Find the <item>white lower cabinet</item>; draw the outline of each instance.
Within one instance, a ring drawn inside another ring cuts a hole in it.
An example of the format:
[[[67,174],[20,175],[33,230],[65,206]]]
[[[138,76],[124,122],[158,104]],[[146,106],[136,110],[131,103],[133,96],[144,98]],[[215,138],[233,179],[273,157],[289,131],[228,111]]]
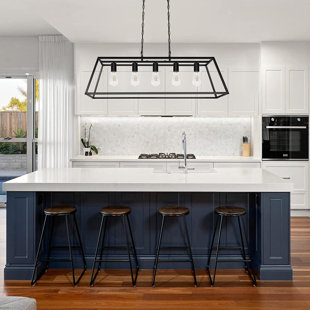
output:
[[[117,161],[113,162],[109,161],[84,161],[80,160],[82,161],[73,161],[72,163],[72,167],[75,168],[119,168],[120,163]]]
[[[165,172],[166,170],[166,162],[145,162],[127,162],[123,161],[125,162],[120,162],[120,168],[152,168],[156,171],[161,172]]]
[[[226,163],[223,162],[219,163],[214,163],[214,168],[247,168],[260,168],[261,166],[262,165],[258,162],[259,163]]]
[[[297,162],[299,161],[293,162],[269,161],[262,163],[262,167],[271,172],[287,180],[291,181],[294,185],[294,189],[291,195],[291,209],[309,209],[308,202],[308,171],[309,167],[308,162]]]
[[[202,170],[213,168],[213,163],[207,162],[188,161],[187,160],[187,165],[189,169]],[[179,167],[184,167],[184,160],[181,160],[177,162],[167,162],[167,171],[175,171],[180,170]]]

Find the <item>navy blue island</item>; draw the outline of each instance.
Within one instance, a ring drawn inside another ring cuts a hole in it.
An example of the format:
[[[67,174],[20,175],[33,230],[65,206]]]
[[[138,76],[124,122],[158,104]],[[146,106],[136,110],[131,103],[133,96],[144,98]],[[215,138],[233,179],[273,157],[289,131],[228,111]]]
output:
[[[216,218],[214,210],[219,205],[243,206],[247,212],[245,218],[246,233],[257,276],[262,280],[292,280],[292,269],[290,261],[290,194],[292,184],[262,169],[256,168],[223,168],[183,172],[178,171],[166,172],[157,172],[147,168],[67,168],[65,169],[46,169],[34,172],[4,183],[4,188],[7,192],[7,255],[4,276],[5,280],[30,280],[33,268],[44,217],[43,210],[48,207],[59,205],[74,205],[77,209],[77,220],[80,230],[88,268],[92,266],[100,223],[99,209],[109,205],[123,205],[131,207],[130,219],[141,269],[152,269],[154,260],[156,244],[160,222],[158,208],[169,205],[187,206],[191,211],[187,219],[196,269],[205,269]],[[52,253],[52,258],[64,258],[68,252],[60,247],[67,245],[65,226],[60,223],[55,228],[53,234],[53,244],[57,246]],[[178,221],[171,220],[166,226],[163,238],[163,246],[176,245],[182,246],[184,242],[179,233]],[[121,246],[125,244],[122,228],[117,222],[107,227],[106,237],[109,245]],[[238,239],[238,227],[231,221],[223,224],[222,244],[234,245]],[[163,269],[175,268],[190,269],[187,264],[169,263],[169,256],[175,250],[172,248],[163,253],[168,262],[160,265]],[[218,268],[233,269],[242,267],[239,263],[221,263]],[[71,268],[69,263],[53,262],[49,268]],[[105,263],[104,268],[128,268],[128,265]],[[109,254],[113,258],[122,256],[126,257],[126,253],[117,251]],[[230,258],[237,257],[238,253],[231,250],[223,255]],[[75,257],[77,265],[81,260],[78,252]],[[186,254],[181,251],[179,255],[181,260]],[[47,249],[47,244],[42,248]]]

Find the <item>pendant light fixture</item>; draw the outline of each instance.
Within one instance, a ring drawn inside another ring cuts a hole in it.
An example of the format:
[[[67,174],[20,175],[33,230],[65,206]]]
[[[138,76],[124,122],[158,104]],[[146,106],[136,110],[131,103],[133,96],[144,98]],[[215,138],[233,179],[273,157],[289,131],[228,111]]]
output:
[[[144,44],[144,28],[145,6],[145,0],[142,0],[142,17],[141,48],[140,57],[98,57],[91,74],[85,93],[88,96],[94,99],[216,99],[229,94],[228,90],[218,65],[214,57],[171,57],[170,8],[170,0],[167,0],[168,40],[168,57],[145,57],[143,52]],[[117,75],[127,74],[131,72],[130,79],[128,82],[122,78],[120,83]],[[149,79],[148,90],[142,89],[140,80]],[[187,75],[192,73],[192,83],[188,82]],[[166,84],[162,86],[161,76],[166,78],[162,79]],[[118,72],[118,68],[122,68],[126,69]],[[167,84],[171,83],[170,88]]]

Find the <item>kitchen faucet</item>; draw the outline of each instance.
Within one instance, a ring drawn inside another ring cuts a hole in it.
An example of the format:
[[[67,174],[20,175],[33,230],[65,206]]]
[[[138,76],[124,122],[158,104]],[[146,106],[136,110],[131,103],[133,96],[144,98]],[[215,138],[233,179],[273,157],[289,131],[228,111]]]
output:
[[[187,173],[189,169],[190,170],[194,170],[190,168],[188,168],[187,163],[187,145],[186,134],[184,131],[182,134],[182,143],[184,155],[184,166],[179,166],[180,169],[184,169],[184,173]]]
[[[187,148],[186,134],[184,131],[182,134],[182,141],[184,156],[184,166],[186,172],[187,170],[187,150],[186,146]]]

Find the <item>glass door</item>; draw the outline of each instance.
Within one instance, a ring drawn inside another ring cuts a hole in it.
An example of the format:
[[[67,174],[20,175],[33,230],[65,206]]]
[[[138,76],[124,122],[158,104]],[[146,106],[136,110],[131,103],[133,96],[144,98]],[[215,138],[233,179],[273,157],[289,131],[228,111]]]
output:
[[[33,76],[22,76],[0,77],[0,203],[6,202],[6,196],[2,189],[2,183],[13,178],[35,170],[36,164],[36,127],[37,121],[36,102],[37,93],[36,89],[37,83]]]

